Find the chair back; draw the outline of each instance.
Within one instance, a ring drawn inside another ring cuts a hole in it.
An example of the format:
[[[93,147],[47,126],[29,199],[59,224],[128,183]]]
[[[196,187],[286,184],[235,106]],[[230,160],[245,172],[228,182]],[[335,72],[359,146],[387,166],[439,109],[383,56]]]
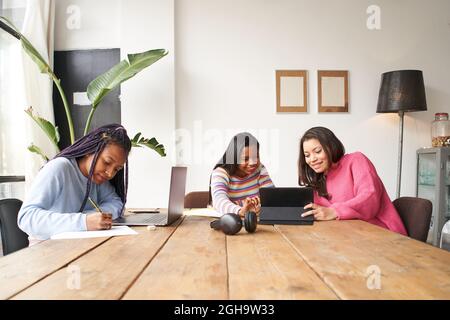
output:
[[[209,200],[209,192],[207,191],[194,191],[196,192],[191,192],[189,193],[185,196],[184,205],[185,208],[206,208],[208,204]]]
[[[409,237],[424,242],[426,242],[429,230],[431,220],[432,212],[432,204],[430,200],[414,197],[401,197],[394,200],[393,203],[399,214],[407,231]]]
[[[17,199],[2,199],[0,202],[0,228],[1,234],[3,255],[6,255],[26,247],[29,246],[28,235],[19,228],[17,223],[17,219],[18,213],[22,204],[22,201]]]

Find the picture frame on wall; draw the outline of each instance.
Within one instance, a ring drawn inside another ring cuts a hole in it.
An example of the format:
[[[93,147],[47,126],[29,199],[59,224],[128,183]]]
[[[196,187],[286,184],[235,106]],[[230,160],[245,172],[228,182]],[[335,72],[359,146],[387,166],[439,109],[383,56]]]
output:
[[[277,102],[276,111],[277,113],[284,112],[307,112],[307,70],[276,70],[276,90]]]
[[[318,70],[318,112],[348,112],[348,71],[344,70]]]

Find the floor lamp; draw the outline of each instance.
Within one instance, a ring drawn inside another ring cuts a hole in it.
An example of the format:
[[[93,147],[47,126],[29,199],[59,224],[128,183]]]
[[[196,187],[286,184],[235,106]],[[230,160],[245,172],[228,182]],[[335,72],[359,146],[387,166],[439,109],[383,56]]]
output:
[[[401,176],[402,166],[403,133],[404,119],[404,112],[427,111],[425,90],[422,71],[418,70],[399,70],[383,73],[382,75],[380,88],[376,113],[398,113],[399,117],[399,135],[397,179],[396,198],[400,197]]]

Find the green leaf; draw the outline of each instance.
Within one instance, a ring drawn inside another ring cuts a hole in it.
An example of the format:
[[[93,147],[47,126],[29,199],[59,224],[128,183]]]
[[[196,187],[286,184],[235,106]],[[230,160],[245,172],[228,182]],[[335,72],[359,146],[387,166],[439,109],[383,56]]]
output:
[[[0,20],[8,25],[7,26],[14,30],[12,31],[4,30],[16,37],[18,36],[23,48],[26,53],[37,65],[41,73],[46,73],[50,75],[54,75],[50,67],[46,61],[25,36],[15,27],[13,23],[6,18],[1,15]]]
[[[150,139],[144,138],[145,137],[140,137],[142,133],[138,132],[131,141],[133,147],[142,147],[144,146],[151,149],[156,151],[161,157],[165,157],[166,155],[165,150],[163,145],[158,143],[158,142],[154,137]]]
[[[128,60],[123,60],[105,73],[96,78],[88,85],[87,92],[88,97],[92,104],[93,108],[96,108],[101,101],[109,92],[122,83],[135,75],[144,69],[168,54],[168,52],[164,49],[156,49],[154,50],[150,50],[142,53],[134,54],[128,54]]]
[[[53,143],[56,147],[58,151],[59,150],[58,143],[60,140],[60,136],[59,132],[58,127],[55,126],[50,122],[45,119],[44,119],[33,114],[33,110],[30,106],[25,112],[34,120],[49,138]]]
[[[131,141],[134,146],[135,143],[136,145],[139,140],[139,136],[140,138],[141,134],[140,132],[136,134]]]
[[[4,30],[11,35],[19,40],[20,40],[20,34],[18,30],[11,21],[6,18],[7,17],[0,16],[0,28]]]
[[[32,143],[28,148],[28,150],[41,156],[46,163],[47,161],[48,163],[49,159],[40,148],[36,146]]]
[[[53,73],[51,68],[46,61],[27,39],[22,35],[21,38],[21,43],[24,50],[31,59],[35,62],[39,69],[41,73],[45,73],[50,75],[54,74]]]

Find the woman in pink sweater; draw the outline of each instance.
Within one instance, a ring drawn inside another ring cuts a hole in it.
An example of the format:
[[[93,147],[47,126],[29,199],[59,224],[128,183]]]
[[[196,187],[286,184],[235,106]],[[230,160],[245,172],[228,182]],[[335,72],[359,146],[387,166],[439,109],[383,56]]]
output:
[[[406,230],[400,218],[387,193],[383,184],[370,160],[360,152],[346,154],[343,144],[329,129],[322,127],[314,127],[305,132],[300,142],[299,167],[299,184],[311,186],[314,190],[314,202],[304,207],[313,209],[302,215],[314,215],[316,220],[333,220],[360,219],[407,236]]]

